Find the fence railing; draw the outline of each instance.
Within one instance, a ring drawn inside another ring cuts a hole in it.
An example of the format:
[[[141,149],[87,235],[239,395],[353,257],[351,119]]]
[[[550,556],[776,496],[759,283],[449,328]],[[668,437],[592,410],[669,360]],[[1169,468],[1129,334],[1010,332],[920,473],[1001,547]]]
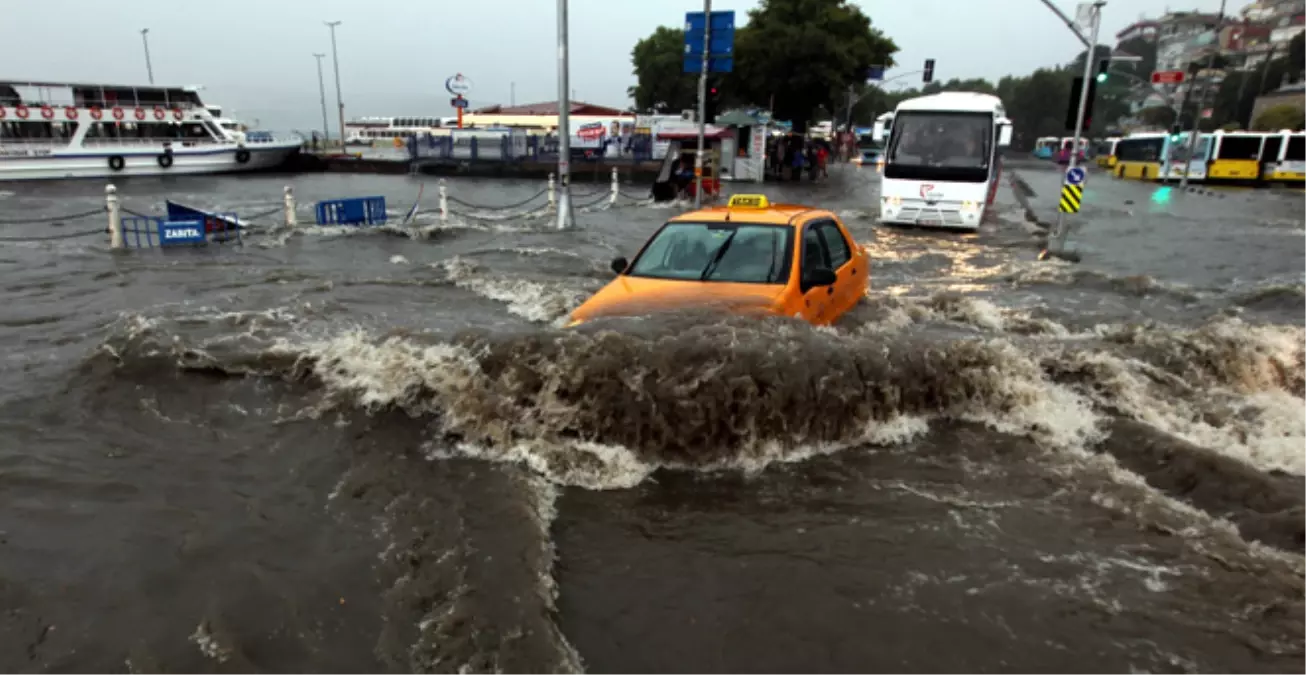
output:
[[[507,133],[496,136],[463,136],[426,134],[407,138],[407,147],[411,160],[451,160],[503,162],[539,161],[558,158],[559,143],[556,136],[543,136],[514,133]],[[639,162],[654,160],[652,137],[645,134],[632,137],[615,139],[606,144],[571,148],[573,160],[589,160],[614,159]],[[616,157],[608,156],[608,146],[611,142],[619,145]]]
[[[312,205],[312,218],[301,221],[293,189],[285,185],[281,203],[243,218],[232,210],[202,211],[173,203],[167,206],[168,215],[155,215],[134,211],[123,206],[116,187],[111,184],[105,187],[105,206],[81,212],[51,216],[0,218],[0,226],[29,225],[55,225],[107,215],[107,225],[69,232],[20,236],[0,236],[0,243],[41,242],[107,235],[110,249],[192,247],[213,243],[241,245],[248,233],[260,231],[286,232],[286,228],[310,226],[367,228],[383,226],[420,228],[431,223],[417,218],[422,211],[421,194],[396,225],[388,210],[385,197],[375,196],[324,200]],[[442,224],[456,218],[466,221],[498,221],[540,218],[556,212],[562,188],[551,173],[545,186],[530,196],[509,204],[482,204],[449,195],[449,185],[443,179],[438,182],[438,201],[433,210]],[[608,209],[623,205],[634,206],[649,203],[652,199],[646,194],[632,194],[622,189],[617,169],[612,168],[610,187],[580,193],[567,186],[573,207],[579,211]]]

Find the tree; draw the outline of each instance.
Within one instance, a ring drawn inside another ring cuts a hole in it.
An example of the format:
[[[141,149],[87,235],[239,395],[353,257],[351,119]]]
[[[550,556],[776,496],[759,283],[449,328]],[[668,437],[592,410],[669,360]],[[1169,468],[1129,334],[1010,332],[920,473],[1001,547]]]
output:
[[[1266,109],[1257,116],[1252,125],[1253,130],[1262,131],[1275,131],[1284,129],[1299,130],[1306,126],[1306,114],[1300,106],[1289,104],[1280,104]]]
[[[857,7],[844,0],[762,0],[760,7],[749,11],[748,25],[736,33],[735,72],[724,78],[725,92],[759,104],[769,104],[773,97],[775,118],[790,120],[798,131],[804,129],[820,104],[832,110],[846,110],[847,85],[863,82],[866,71],[872,65],[894,66],[892,55],[898,50],[893,41],[871,26],[870,19]]]
[[[677,111],[694,107],[697,101],[697,79],[683,72],[684,36],[683,30],[659,26],[652,34],[636,43],[630,54],[638,84],[628,88],[628,95],[633,99],[638,110],[659,112]]]
[[[1169,128],[1175,121],[1175,112],[1173,108],[1166,106],[1154,106],[1139,110],[1136,116],[1142,124],[1152,127],[1162,127]]]

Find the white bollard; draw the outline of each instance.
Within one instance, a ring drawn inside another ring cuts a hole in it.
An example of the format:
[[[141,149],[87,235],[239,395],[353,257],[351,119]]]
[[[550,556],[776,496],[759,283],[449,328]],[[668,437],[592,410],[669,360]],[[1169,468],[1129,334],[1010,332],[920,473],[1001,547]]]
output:
[[[284,187],[284,221],[286,226],[293,227],[297,224],[295,211],[296,209],[296,203],[293,195],[293,191],[292,187],[288,185]]]
[[[614,166],[611,170],[611,184],[610,205],[615,206],[618,200],[619,190],[618,169]]]
[[[116,187],[112,184],[108,184],[105,189],[106,197],[106,205],[109,215],[110,249],[121,249],[124,245],[121,217],[121,212],[119,199],[116,193]]]
[[[439,184],[439,200],[440,216],[441,222],[446,222],[448,217],[447,187],[444,179],[440,179]]]
[[[548,176],[548,187],[547,191],[548,207],[549,211],[552,212],[556,211],[556,183],[555,174],[551,172]]]

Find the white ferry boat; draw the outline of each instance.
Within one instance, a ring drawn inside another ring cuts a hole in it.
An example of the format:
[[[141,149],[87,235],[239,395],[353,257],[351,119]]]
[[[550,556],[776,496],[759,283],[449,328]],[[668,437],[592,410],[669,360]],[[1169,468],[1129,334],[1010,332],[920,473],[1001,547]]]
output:
[[[397,137],[401,139],[431,133],[435,130],[455,125],[457,118],[439,117],[362,117],[345,122],[345,131],[346,143],[352,145],[369,145],[380,142],[390,142]]]
[[[201,101],[196,87],[175,87],[0,81],[0,181],[235,172],[277,167],[301,149],[302,138],[278,139],[265,132],[246,132],[220,125],[217,118]]]

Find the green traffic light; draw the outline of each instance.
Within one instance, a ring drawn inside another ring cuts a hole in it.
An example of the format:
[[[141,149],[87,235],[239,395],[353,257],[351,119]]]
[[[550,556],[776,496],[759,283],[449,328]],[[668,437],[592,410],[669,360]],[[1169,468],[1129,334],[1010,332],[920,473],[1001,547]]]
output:
[[[1098,83],[1102,83],[1106,81],[1108,77],[1106,73],[1100,73],[1096,76],[1096,80]]]

